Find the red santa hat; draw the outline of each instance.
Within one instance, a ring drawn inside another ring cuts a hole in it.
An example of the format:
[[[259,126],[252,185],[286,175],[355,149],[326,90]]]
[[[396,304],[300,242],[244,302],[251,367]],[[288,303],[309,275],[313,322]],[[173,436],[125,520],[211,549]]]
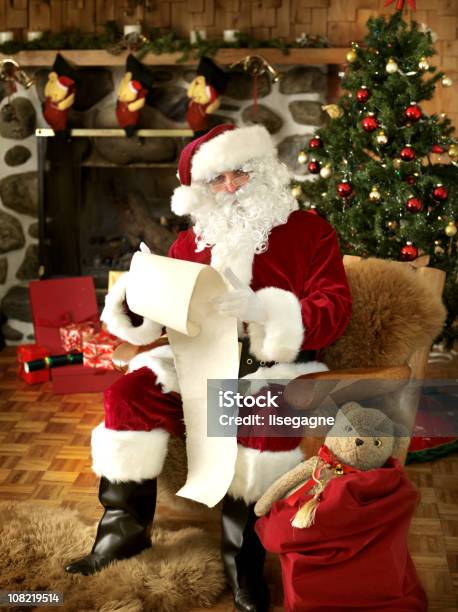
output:
[[[140,81],[136,80],[131,80],[129,83],[129,87],[133,93],[139,93],[142,89],[142,85]]]
[[[58,77],[57,82],[58,86],[62,89],[66,91],[73,87],[75,83],[73,79],[67,76],[63,75],[62,75]]]
[[[181,185],[173,193],[171,205],[172,211],[179,216],[190,214],[196,210],[206,202],[201,190],[201,184],[210,180],[222,172],[236,170],[251,159],[262,158],[276,155],[276,151],[268,131],[262,126],[253,126],[242,128],[227,124],[217,126],[202,136],[189,143],[183,150],[180,156],[178,168],[178,174]]]

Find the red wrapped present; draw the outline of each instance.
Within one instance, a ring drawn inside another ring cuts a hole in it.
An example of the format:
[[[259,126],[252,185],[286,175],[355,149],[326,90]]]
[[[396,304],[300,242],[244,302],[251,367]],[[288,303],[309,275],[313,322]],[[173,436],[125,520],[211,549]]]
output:
[[[119,339],[103,330],[97,333],[85,334],[83,337],[83,344],[82,348],[83,356],[83,365],[88,367],[112,370],[116,369],[112,360],[114,350],[123,342]]]
[[[83,335],[90,334],[97,332],[99,329],[99,325],[92,323],[69,323],[59,329],[62,346],[66,352],[81,352],[83,344]]]
[[[99,319],[94,283],[92,277],[75,277],[69,278],[32,281],[29,285],[29,291],[35,336],[37,343],[50,349],[52,354],[58,354],[62,352],[62,345],[59,329],[72,323],[79,324],[98,323]]]
[[[30,372],[25,372],[23,363],[37,359],[41,359],[50,355],[50,351],[46,348],[36,344],[29,344],[24,345],[18,346],[17,350],[18,372],[18,376],[22,378],[27,384],[35,384],[45,382],[50,379],[50,370],[48,369]]]

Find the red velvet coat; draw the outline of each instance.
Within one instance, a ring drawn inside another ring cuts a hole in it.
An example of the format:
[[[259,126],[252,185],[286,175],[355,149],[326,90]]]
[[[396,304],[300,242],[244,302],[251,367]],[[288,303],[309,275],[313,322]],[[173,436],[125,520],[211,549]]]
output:
[[[284,608],[286,612],[427,612],[427,601],[407,548],[407,534],[418,498],[417,492],[396,460],[390,459],[384,467],[334,478],[325,488],[316,512],[315,524],[304,529],[292,527],[291,521],[299,509],[310,497],[309,493],[296,499],[294,495],[274,503],[269,514],[257,521],[255,529],[266,550],[280,554],[284,595]]]
[[[329,224],[317,215],[301,211],[291,213],[286,223],[276,227],[270,232],[267,252],[254,255],[251,286],[254,291],[272,287],[288,292],[297,299],[300,310],[303,330],[296,349],[309,350],[321,349],[332,343],[344,332],[351,315],[351,298],[335,232]],[[280,303],[280,310],[268,320],[272,322],[270,333],[277,337],[272,337],[272,343],[264,343],[261,359],[277,361],[293,361],[294,357],[289,359],[281,359],[274,347],[282,333],[281,326],[289,324],[293,315],[294,305],[287,301]],[[185,260],[209,264],[211,260],[211,249],[206,249],[199,253],[195,252],[195,235],[192,229],[179,233],[178,238],[170,248],[169,256]],[[292,334],[291,339],[293,347],[295,341]]]

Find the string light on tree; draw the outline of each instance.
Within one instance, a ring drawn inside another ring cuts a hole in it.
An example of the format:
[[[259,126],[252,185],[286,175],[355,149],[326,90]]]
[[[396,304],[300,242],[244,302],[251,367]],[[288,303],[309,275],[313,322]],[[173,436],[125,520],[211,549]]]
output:
[[[444,254],[445,252],[444,248],[440,245],[442,245],[442,242],[439,240],[437,240],[433,243],[435,244],[434,251],[435,255],[437,255],[439,256]]]
[[[444,75],[441,80],[441,82],[442,86],[447,87],[451,87],[453,84],[453,80],[449,77]]]

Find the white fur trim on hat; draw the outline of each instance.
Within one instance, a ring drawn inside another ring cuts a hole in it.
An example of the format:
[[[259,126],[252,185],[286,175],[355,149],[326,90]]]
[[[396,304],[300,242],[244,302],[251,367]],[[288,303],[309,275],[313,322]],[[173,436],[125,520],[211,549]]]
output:
[[[171,205],[171,209],[176,215],[181,216],[190,214],[204,205],[208,197],[202,186],[195,185],[191,186],[184,185],[175,189],[172,196]]]
[[[133,481],[138,482],[156,477],[161,473],[167,452],[169,433],[161,428],[145,431],[120,431],[107,428],[101,422],[92,432],[92,456],[93,462],[92,469],[99,477],[103,476],[112,482],[124,482]]]
[[[193,182],[207,180],[224,171],[229,171],[239,168],[250,159],[262,158],[276,155],[276,150],[268,131],[262,126],[251,126],[227,131],[215,137],[203,144],[192,157],[192,168],[191,173]]]
[[[266,318],[264,324],[250,323],[248,329],[250,340],[250,351],[259,361],[293,362],[301,348],[304,334],[300,301],[292,292],[272,287],[268,287],[255,292],[265,306]]]
[[[107,326],[109,332],[121,339],[135,345],[145,345],[154,341],[160,337],[162,332],[162,325],[154,321],[145,318],[142,324],[136,327],[132,325],[131,321],[125,310],[126,285],[128,277],[128,273],[124,273],[115,283],[105,298],[105,306],[101,315],[101,319]]]
[[[242,498],[248,504],[257,501],[274,481],[304,460],[304,454],[299,447],[286,451],[263,451],[238,444],[238,450],[235,468],[235,474],[227,493],[234,498]]]

